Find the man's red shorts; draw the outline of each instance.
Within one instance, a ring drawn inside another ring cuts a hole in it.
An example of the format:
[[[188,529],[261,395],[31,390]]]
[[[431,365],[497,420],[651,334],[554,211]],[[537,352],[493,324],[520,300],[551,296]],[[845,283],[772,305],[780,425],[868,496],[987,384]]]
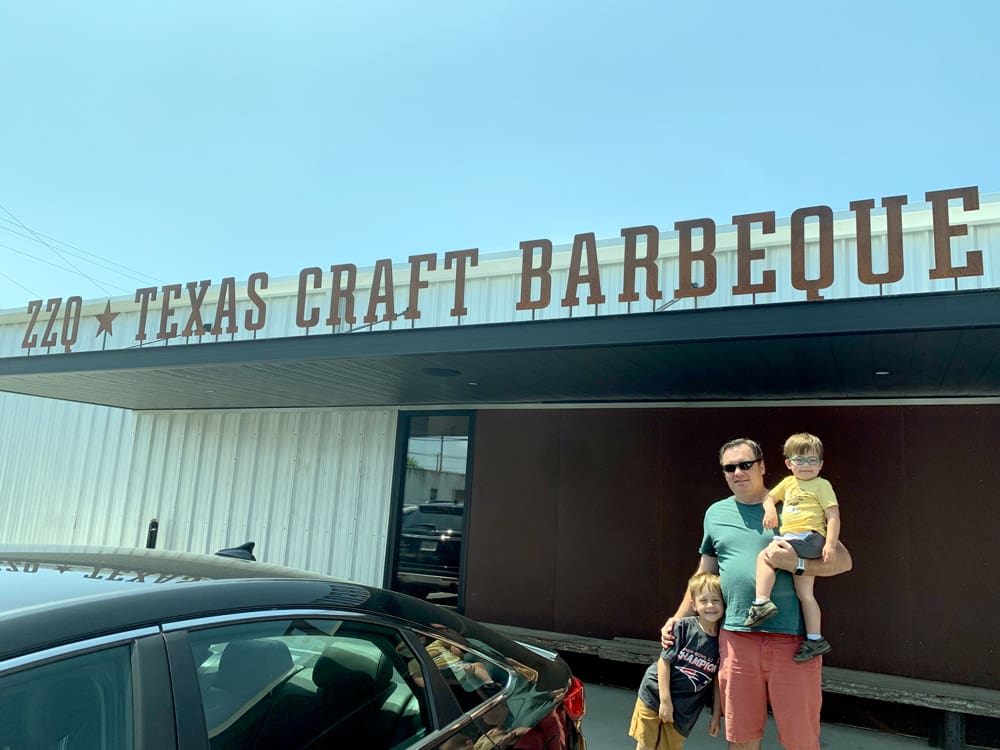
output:
[[[767,718],[767,705],[770,701],[778,731],[779,741],[786,750],[819,750],[822,656],[803,663],[794,662],[793,658],[803,638],[797,636],[756,632],[740,632],[721,630],[720,635],[721,668],[719,674],[720,686],[725,702],[725,728],[727,741],[744,744],[762,738]]]

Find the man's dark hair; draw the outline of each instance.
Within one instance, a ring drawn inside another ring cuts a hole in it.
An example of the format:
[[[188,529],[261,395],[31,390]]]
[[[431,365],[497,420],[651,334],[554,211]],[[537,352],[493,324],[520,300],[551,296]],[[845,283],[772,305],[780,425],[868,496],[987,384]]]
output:
[[[759,444],[754,440],[747,438],[738,438],[729,441],[722,446],[719,452],[719,460],[721,465],[723,454],[728,450],[743,445],[749,446],[753,453],[754,459],[759,459],[763,457],[762,450]]]

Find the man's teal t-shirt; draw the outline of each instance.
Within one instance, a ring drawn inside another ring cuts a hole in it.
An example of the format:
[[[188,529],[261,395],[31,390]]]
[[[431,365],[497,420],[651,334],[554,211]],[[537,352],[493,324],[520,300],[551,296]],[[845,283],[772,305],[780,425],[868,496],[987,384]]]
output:
[[[805,631],[791,573],[779,570],[771,598],[779,609],[778,614],[759,627],[747,628],[742,625],[755,594],[756,557],[773,539],[775,531],[763,529],[764,508],[762,504],[741,504],[733,496],[710,505],[704,516],[704,534],[700,549],[701,554],[717,557],[726,611],[723,628],[734,631],[767,632],[800,635]]]

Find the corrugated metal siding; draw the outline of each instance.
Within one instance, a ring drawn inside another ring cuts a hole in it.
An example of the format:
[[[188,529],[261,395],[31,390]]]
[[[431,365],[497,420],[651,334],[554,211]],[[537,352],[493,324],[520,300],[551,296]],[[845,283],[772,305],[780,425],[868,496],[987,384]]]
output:
[[[143,529],[154,516],[160,522],[159,547],[206,552],[255,540],[258,559],[327,573],[365,583],[380,584],[385,558],[397,410],[382,410],[317,410],[299,411],[139,413],[136,430],[136,467],[128,487],[129,504],[125,514],[124,529]],[[133,535],[124,542],[135,543]]]
[[[132,455],[136,418],[134,413],[123,410],[13,394],[0,394],[0,418],[4,427],[0,455],[0,539],[13,543],[102,544],[118,543]]]
[[[13,543],[33,543],[144,546],[149,520],[159,519],[158,547],[206,553],[253,540],[260,560],[313,570],[366,583],[381,584],[385,558],[397,413],[396,409],[228,412],[137,412],[10,394],[0,394],[0,414],[4,427],[3,449],[0,453],[0,540]]]

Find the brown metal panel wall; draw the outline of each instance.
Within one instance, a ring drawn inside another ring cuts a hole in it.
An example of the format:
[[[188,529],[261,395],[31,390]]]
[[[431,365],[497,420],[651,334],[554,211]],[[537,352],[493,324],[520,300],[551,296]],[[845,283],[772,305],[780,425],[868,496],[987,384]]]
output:
[[[465,601],[465,611],[486,622],[509,623],[544,630],[553,630],[556,570],[555,540],[559,538],[556,501],[560,474],[558,413],[501,411],[477,413],[474,445],[472,497],[469,507]]]
[[[996,472],[1000,442],[1000,407],[937,407],[918,410],[907,416],[905,438],[908,495],[900,514],[910,516],[911,543],[909,553],[913,585],[912,636],[913,669],[917,673],[933,671],[940,679],[1000,688],[1000,564],[997,553],[1000,541],[1000,503],[997,492]],[[884,585],[891,588],[895,583],[887,578]]]
[[[656,412],[603,411],[597,423],[586,411],[564,411],[560,417],[560,475],[557,498],[558,524],[554,629],[560,632],[615,632],[621,634],[632,620],[644,620],[657,617],[660,609],[652,596],[662,567],[654,520],[661,505],[663,472],[659,462],[660,421]]]
[[[480,620],[600,636],[647,633],[635,622],[656,622],[663,605],[657,598],[658,580],[668,567],[661,558],[657,532],[663,473],[659,447],[662,418],[657,410],[537,411],[484,411],[477,414],[465,597],[465,612]]]
[[[986,465],[980,463],[1000,441],[1000,405],[808,407],[481,412],[477,417],[477,440],[467,582],[467,612],[480,619],[600,637],[654,637],[662,618],[675,609],[687,577],[696,565],[704,509],[729,492],[717,467],[718,446],[729,438],[747,434],[763,443],[770,483],[785,475],[780,446],[791,431],[808,430],[819,434],[827,449],[823,474],[834,484],[843,507],[843,538],[856,563],[853,573],[817,582],[817,595],[824,613],[824,631],[836,648],[827,661],[832,665],[996,687],[995,666],[1000,640],[989,624],[1000,620],[1000,594],[993,542],[1000,537],[1000,516]]]

